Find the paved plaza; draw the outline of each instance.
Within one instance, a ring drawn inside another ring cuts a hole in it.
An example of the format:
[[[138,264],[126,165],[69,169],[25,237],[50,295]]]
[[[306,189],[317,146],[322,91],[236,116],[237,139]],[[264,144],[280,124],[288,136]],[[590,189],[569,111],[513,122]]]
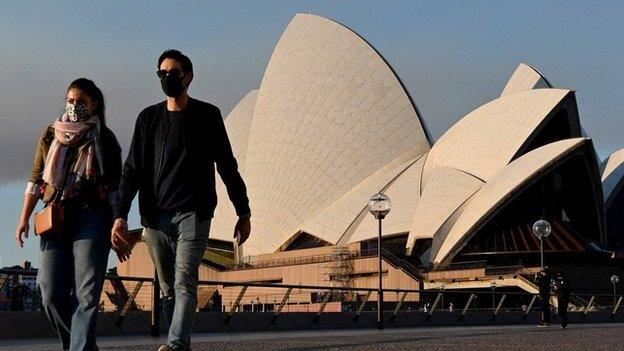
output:
[[[382,331],[373,330],[277,332],[211,334],[194,335],[193,350],[213,350],[222,351],[239,350],[252,351],[285,350],[310,351],[315,350],[426,350],[430,351],[447,350],[475,351],[488,350],[522,351],[557,350],[622,350],[624,346],[624,324],[576,324],[563,331],[556,325],[549,328],[538,328],[532,325],[513,326],[462,327],[416,328],[395,329]],[[101,337],[99,342],[100,350],[154,351],[157,345],[165,339],[129,336],[127,337]],[[0,345],[0,350],[27,350],[31,351],[58,350],[58,346],[52,338],[33,341],[3,341]]]

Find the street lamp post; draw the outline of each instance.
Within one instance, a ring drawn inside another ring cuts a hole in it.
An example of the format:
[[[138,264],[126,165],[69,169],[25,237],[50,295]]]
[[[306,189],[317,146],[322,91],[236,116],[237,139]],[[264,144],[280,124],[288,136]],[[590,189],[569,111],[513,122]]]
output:
[[[616,275],[612,275],[610,278],[610,280],[613,285],[613,297],[614,307],[616,303],[616,285],[619,281],[619,277]]]
[[[381,193],[379,193],[372,196],[368,204],[370,213],[378,220],[379,225],[378,242],[377,241],[378,249],[378,279],[379,281],[378,288],[377,329],[383,329],[383,302],[382,279],[382,253],[381,249],[382,227],[382,221],[391,209],[391,201],[387,196]]]
[[[532,229],[534,234],[539,238],[540,242],[540,256],[541,268],[544,269],[544,257],[543,240],[549,236],[552,230],[551,226],[549,222],[545,220],[537,220],[533,225]]]
[[[495,290],[497,286],[496,282],[492,281],[490,285],[490,287],[492,290],[492,301],[493,311],[495,311],[496,307]]]

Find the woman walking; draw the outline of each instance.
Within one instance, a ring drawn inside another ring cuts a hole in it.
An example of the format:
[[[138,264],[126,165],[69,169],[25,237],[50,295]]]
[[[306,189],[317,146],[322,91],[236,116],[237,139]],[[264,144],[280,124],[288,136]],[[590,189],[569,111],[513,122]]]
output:
[[[104,98],[100,89],[89,79],[81,78],[72,82],[67,89],[65,111],[52,125],[45,128],[40,137],[24,199],[23,207],[15,238],[19,246],[23,247],[23,238],[28,237],[30,217],[39,198],[46,204],[43,212],[35,216],[35,231],[40,237],[40,266],[37,277],[37,283],[41,293],[43,307],[48,319],[58,334],[64,350],[96,350],[96,320],[110,246],[109,234],[112,226],[111,199],[115,198],[121,172],[121,149],[112,131],[106,127]]]

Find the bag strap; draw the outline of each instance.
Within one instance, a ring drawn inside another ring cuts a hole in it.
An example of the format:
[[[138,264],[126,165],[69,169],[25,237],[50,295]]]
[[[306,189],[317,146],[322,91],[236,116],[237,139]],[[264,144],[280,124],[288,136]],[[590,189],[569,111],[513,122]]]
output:
[[[52,204],[56,203],[59,204],[62,196],[62,191],[58,189],[55,188],[54,190],[54,194],[50,200],[46,202],[44,207],[47,207]],[[50,185],[48,184],[44,185],[46,186],[46,187]]]

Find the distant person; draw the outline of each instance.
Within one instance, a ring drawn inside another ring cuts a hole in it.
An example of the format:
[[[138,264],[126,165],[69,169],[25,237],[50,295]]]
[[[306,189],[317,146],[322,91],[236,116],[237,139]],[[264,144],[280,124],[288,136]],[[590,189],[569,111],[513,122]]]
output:
[[[537,275],[535,281],[538,286],[539,290],[539,294],[540,302],[542,313],[542,319],[538,326],[543,327],[549,327],[551,320],[550,302],[551,286],[551,278],[546,269],[542,269]]]
[[[47,211],[61,207],[65,217],[60,226],[51,227],[50,232],[40,235],[40,265],[37,277],[37,284],[41,292],[44,310],[48,319],[58,334],[64,350],[96,350],[96,328],[97,314],[110,247],[109,235],[112,225],[112,215],[111,200],[117,190],[121,172],[121,149],[112,131],[106,127],[104,98],[100,89],[89,79],[81,78],[72,82],[67,89],[64,112],[54,121],[53,125],[45,127],[39,139],[30,177],[25,193],[21,219],[14,237],[21,248],[29,231],[29,220],[38,200],[43,200]],[[38,232],[43,228],[35,228]]]
[[[194,76],[192,61],[178,50],[166,50],[158,59],[156,72],[167,100],[145,108],[138,116],[130,149],[124,167],[118,195],[119,202],[115,209],[115,221],[111,236],[112,246],[122,252],[122,260],[128,258],[133,244],[139,238],[131,238],[128,233],[127,216],[133,200],[138,190],[141,222],[144,227],[143,235],[157,272],[163,295],[163,307],[169,327],[167,344],[160,346],[158,350],[189,350],[191,331],[197,305],[198,270],[207,244],[211,220],[217,203],[215,180],[215,164],[239,218],[234,229],[234,235],[241,245],[250,235],[250,209],[245,184],[239,173],[219,108],[188,96],[188,88]]]
[[[558,313],[561,319],[561,328],[564,329],[568,326],[568,307],[570,300],[571,291],[571,287],[568,277],[561,272],[558,272],[555,281],[555,289],[557,294],[558,302]]]
[[[15,277],[14,282],[11,290],[10,311],[24,311],[24,286],[18,283],[17,280],[18,276],[16,274]]]
[[[211,300],[213,305],[212,311],[215,312],[221,312],[222,308],[222,297],[218,290],[215,290],[213,293]]]

